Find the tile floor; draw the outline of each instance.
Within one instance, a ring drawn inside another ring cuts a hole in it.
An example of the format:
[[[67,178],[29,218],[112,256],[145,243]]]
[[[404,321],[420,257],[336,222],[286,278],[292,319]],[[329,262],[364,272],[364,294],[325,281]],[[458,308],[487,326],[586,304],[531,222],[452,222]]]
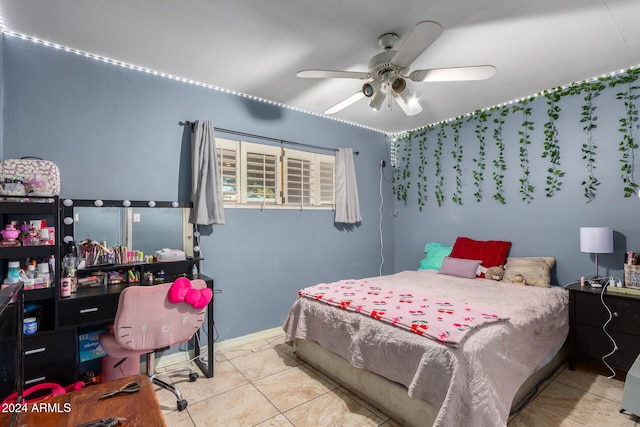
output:
[[[177,375],[172,378],[190,404],[182,413],[175,410],[175,397],[167,391],[157,388],[157,396],[169,427],[218,426],[222,427],[269,426],[308,427],[327,426],[373,426],[396,427],[401,425],[364,402],[296,357],[291,347],[283,343],[283,335],[274,337],[216,353],[215,376],[209,379],[202,376],[192,384],[187,378]],[[622,380],[606,378],[607,370],[581,363],[575,371],[564,369],[518,414],[509,422],[508,427],[594,426],[619,426],[640,427],[640,423],[634,415],[618,413],[624,384]]]

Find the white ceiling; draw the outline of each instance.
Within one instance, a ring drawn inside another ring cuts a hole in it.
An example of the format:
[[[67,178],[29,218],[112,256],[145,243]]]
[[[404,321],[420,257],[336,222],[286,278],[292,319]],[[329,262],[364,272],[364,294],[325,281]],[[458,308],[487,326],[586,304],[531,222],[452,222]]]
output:
[[[373,112],[364,98],[332,117],[391,133],[416,128],[563,85],[640,64],[640,0],[321,0],[181,0],[0,0],[0,15],[6,30],[142,67],[320,114],[329,107],[359,90],[364,81],[340,79],[303,79],[296,77],[296,71],[309,68],[366,71],[370,57],[381,51],[376,39],[383,33],[394,32],[400,36],[400,44],[418,21],[434,20],[444,26],[444,33],[410,68],[417,69],[492,64],[498,69],[494,78],[483,81],[428,83],[407,82],[419,97],[423,110],[418,116],[406,117],[396,104]]]

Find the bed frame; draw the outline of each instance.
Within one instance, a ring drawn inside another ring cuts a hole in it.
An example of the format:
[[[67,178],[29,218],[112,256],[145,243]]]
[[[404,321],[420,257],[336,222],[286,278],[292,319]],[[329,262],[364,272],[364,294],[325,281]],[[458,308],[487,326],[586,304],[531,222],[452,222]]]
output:
[[[296,339],[295,346],[297,356],[304,361],[343,386],[390,417],[406,426],[425,426],[434,424],[438,414],[438,409],[427,402],[409,396],[405,387],[376,374],[353,366],[336,354],[322,348],[319,344],[308,340]],[[568,353],[566,344],[558,350],[549,362],[538,368],[520,388],[513,399],[512,410],[520,410],[522,405],[526,403],[537,390],[539,384],[550,378],[563,363],[566,359]]]

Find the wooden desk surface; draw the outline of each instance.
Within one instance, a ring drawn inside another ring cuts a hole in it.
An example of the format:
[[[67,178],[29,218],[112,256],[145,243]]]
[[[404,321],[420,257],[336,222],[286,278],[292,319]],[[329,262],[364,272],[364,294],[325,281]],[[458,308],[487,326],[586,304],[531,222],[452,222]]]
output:
[[[84,389],[32,403],[24,404],[24,410],[19,414],[15,426],[35,427],[62,426],[68,426],[73,427],[77,425],[102,418],[115,417],[125,418],[127,420],[117,425],[129,427],[166,426],[154,389],[148,376],[140,374],[89,387]],[[100,400],[100,396],[116,389],[131,381],[137,381],[141,386],[140,391],[132,394],[123,394]],[[0,413],[0,426],[8,426],[11,418],[11,413]]]

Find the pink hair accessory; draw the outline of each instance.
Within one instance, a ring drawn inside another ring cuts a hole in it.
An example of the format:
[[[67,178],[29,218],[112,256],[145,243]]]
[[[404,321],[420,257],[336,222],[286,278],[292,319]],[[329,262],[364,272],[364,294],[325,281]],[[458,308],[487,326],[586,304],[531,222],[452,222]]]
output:
[[[199,289],[193,288],[190,280],[185,278],[178,278],[173,283],[168,292],[168,298],[169,302],[176,304],[184,302],[193,306],[194,308],[199,309],[204,308],[209,303],[212,298],[213,294],[212,290],[208,288]]]

